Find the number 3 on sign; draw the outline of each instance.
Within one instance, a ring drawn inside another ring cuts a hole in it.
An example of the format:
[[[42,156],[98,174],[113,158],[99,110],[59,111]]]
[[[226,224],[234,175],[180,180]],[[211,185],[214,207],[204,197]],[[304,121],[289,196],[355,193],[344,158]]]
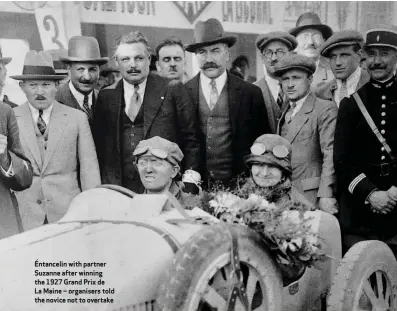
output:
[[[43,20],[43,25],[46,31],[51,31],[51,27],[53,30],[53,35],[50,40],[60,48],[64,48],[63,44],[58,40],[59,38],[59,30],[58,25],[55,19],[52,15],[46,15]],[[51,26],[52,24],[52,28]]]

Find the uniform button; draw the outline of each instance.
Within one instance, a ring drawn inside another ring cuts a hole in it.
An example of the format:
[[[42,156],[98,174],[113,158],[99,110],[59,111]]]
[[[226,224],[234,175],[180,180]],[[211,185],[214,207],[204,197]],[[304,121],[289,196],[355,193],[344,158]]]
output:
[[[383,125],[387,122],[384,120],[382,120],[381,123]]]
[[[381,108],[386,108],[386,105],[384,104],[382,104]]]
[[[386,98],[386,96],[384,95],[380,98],[383,100],[387,99]]]
[[[213,171],[210,171],[210,175],[213,176],[214,175]]]
[[[133,128],[136,126],[132,125],[132,129]]]
[[[382,112],[381,115],[384,116],[387,114],[384,112]]]
[[[130,136],[134,137],[136,135],[133,134]]]
[[[211,139],[211,136],[208,136],[209,139]]]
[[[385,130],[381,130],[381,134],[385,134]]]
[[[38,204],[41,204],[42,202],[39,198],[37,201]]]
[[[381,151],[384,151],[385,150],[383,146],[381,149]]]
[[[212,126],[209,126],[209,129],[212,129]]]
[[[381,160],[384,160],[385,158],[385,156],[383,156],[382,155]]]
[[[212,147],[208,147],[208,150],[212,149],[210,148]]]

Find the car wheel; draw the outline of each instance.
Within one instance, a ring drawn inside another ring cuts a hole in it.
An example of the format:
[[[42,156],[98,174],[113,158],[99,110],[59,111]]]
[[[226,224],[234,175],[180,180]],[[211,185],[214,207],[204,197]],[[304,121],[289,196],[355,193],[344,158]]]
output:
[[[327,304],[327,311],[392,311],[397,310],[397,262],[390,248],[384,243],[380,241],[364,241],[353,245],[342,259],[332,283]]]
[[[230,257],[231,235],[225,224],[208,226],[191,237],[175,256],[172,267],[168,270],[160,287],[157,303],[158,310],[167,311],[205,311],[226,310],[227,303],[234,284],[231,279],[231,261]],[[247,294],[250,310],[256,310],[277,311],[281,310],[283,289],[281,274],[274,261],[265,250],[265,246],[257,233],[244,226],[235,225],[231,227],[237,233],[238,252],[243,279]],[[246,310],[238,298],[234,310]]]

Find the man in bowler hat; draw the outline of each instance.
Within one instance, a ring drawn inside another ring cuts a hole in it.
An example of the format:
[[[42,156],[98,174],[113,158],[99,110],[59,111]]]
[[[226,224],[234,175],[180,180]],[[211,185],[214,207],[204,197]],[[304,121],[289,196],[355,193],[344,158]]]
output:
[[[342,99],[351,95],[369,81],[370,77],[367,71],[360,67],[361,53],[360,54],[364,41],[364,39],[360,32],[353,30],[343,30],[332,35],[323,45],[321,49],[321,55],[329,60],[331,68],[335,77],[334,79],[320,86],[316,91],[316,95],[321,98],[335,101],[338,107]]]
[[[288,32],[292,35],[295,36],[298,43],[296,50],[297,53],[313,59],[316,65],[316,70],[313,76],[312,86],[314,90],[318,86],[331,80],[334,78],[328,62],[326,59],[320,56],[321,45],[332,35],[333,31],[329,26],[322,23],[318,15],[312,12],[305,12],[298,19],[295,27]]]
[[[95,110],[93,130],[101,172],[102,182],[119,185],[141,194],[144,189],[134,163],[133,152],[140,141],[158,136],[178,144],[185,156],[182,165],[182,170],[192,169],[197,171],[200,157],[200,147],[198,137],[198,120],[183,84],[149,72],[151,50],[146,39],[143,34],[137,31],[133,31],[118,40],[114,54],[116,64],[123,78],[118,83],[101,90]],[[185,187],[185,191],[198,191],[198,187],[190,182],[190,186]]]
[[[68,47],[68,56],[59,58],[68,66],[70,79],[69,83],[66,83],[58,89],[55,99],[63,104],[80,110],[86,113],[90,123],[92,126],[93,112],[98,94],[99,93],[95,89],[99,78],[100,70],[100,66],[108,62],[108,57],[101,57],[98,42],[94,37],[74,36],[69,40]]]
[[[256,41],[256,45],[261,54],[261,57],[264,64],[265,72],[265,76],[254,83],[256,85],[261,88],[266,107],[269,123],[272,133],[276,133],[278,119],[283,107],[285,101],[285,97],[279,79],[274,76],[274,67],[278,61],[287,56],[296,48],[297,44],[295,37],[286,32],[277,31],[275,32],[271,32],[259,35]]]
[[[200,72],[193,78],[185,84],[194,107],[194,113],[198,116],[200,123],[200,141],[203,152],[200,161],[200,172],[206,185],[219,181],[226,184],[235,176],[246,171],[244,156],[250,153],[250,148],[254,140],[262,134],[270,132],[264,100],[260,88],[229,73],[226,69],[230,54],[229,50],[235,43],[238,37],[226,35],[221,24],[217,19],[212,18],[204,22],[200,21],[195,25],[194,34],[194,42],[186,46],[186,50],[195,54],[200,67]]]
[[[359,89],[356,94],[361,100],[368,116],[370,117],[379,132],[377,136],[359,108],[357,99],[352,96],[344,98],[340,103],[335,134],[334,160],[338,181],[338,187],[341,193],[340,206],[340,220],[343,236],[343,243],[346,248],[361,240],[374,239],[381,240],[389,244],[396,254],[397,248],[397,207],[397,162],[396,158],[397,150],[397,83],[395,73],[395,67],[397,63],[397,31],[389,26],[369,30],[366,34],[366,41],[364,47],[368,71],[371,77],[369,82]],[[385,141],[381,144],[382,136]]]
[[[26,55],[22,75],[12,76],[13,79],[20,80],[20,85],[27,98],[27,102],[14,109],[20,131],[19,134],[22,146],[33,167],[33,182],[31,188],[16,193],[24,229],[29,230],[47,223],[53,223],[61,219],[65,214],[73,198],[82,191],[101,185],[98,163],[94,144],[86,114],[79,110],[61,104],[54,99],[58,82],[66,76],[56,75],[51,56],[46,52],[29,51]]]
[[[337,213],[337,202],[335,196],[335,190],[336,178],[333,163],[333,145],[337,108],[334,102],[323,100],[315,96],[311,91],[312,76],[316,69],[315,61],[305,56],[295,54],[282,59],[276,64],[274,73],[276,77],[280,77],[284,93],[286,94],[288,102],[283,111],[278,126],[278,134],[292,143],[292,165],[293,170],[292,177],[293,185],[315,206],[324,211],[332,213]]]

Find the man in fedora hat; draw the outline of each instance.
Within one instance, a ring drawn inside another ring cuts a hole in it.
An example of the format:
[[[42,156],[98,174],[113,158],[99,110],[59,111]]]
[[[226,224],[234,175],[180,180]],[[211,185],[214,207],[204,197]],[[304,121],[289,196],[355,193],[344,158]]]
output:
[[[314,205],[325,212],[336,213],[337,203],[335,197],[335,188],[336,180],[333,162],[333,143],[337,110],[335,103],[320,99],[311,92],[312,76],[316,68],[315,62],[310,58],[298,54],[294,54],[284,58],[276,64],[274,74],[281,79],[282,87],[288,101],[283,111],[279,121],[277,133],[292,143],[292,160],[293,172],[292,177],[293,185]]]
[[[68,43],[68,57],[61,57],[60,60],[66,64],[69,71],[70,82],[60,87],[56,95],[56,100],[66,105],[84,111],[88,117],[91,126],[92,125],[93,113],[98,93],[95,89],[99,78],[100,70],[100,65],[106,64],[108,61],[108,57],[101,57],[97,39],[92,37],[78,36],[73,36]]]
[[[64,49],[65,48],[62,48],[58,49],[54,49],[45,51],[48,52],[51,56],[53,60],[53,63],[56,74],[59,75],[65,76],[65,78],[64,79],[59,81],[59,86],[61,86],[69,82],[70,78],[69,76],[69,72],[67,64],[61,61],[61,58],[66,58],[68,55],[68,50]]]
[[[121,77],[120,71],[117,69],[116,65],[110,64],[109,63],[102,65],[100,68],[100,72],[98,81],[96,87],[95,85],[95,89],[99,91],[103,88],[112,85],[116,83],[120,80],[119,76]]]
[[[144,188],[135,167],[133,153],[138,143],[142,140],[157,136],[178,144],[184,155],[182,170],[192,169],[197,171],[199,162],[200,150],[198,135],[198,123],[197,116],[194,110],[182,83],[170,80],[149,72],[151,50],[144,35],[137,31],[133,31],[118,40],[114,54],[115,61],[123,79],[116,84],[102,89],[99,95],[95,111],[93,132],[96,145],[101,172],[102,182],[120,185],[139,193],[143,192]],[[185,187],[187,191],[199,190],[195,185],[189,185],[193,188]]]
[[[316,70],[313,76],[312,86],[313,86],[314,91],[317,86],[333,79],[334,78],[332,72],[326,59],[320,56],[320,49],[322,44],[332,35],[333,31],[328,25],[322,24],[318,14],[311,12],[305,12],[297,19],[296,27],[290,30],[289,33],[296,37],[298,44],[296,51],[297,53],[313,59],[316,64]]]
[[[370,77],[367,71],[360,67],[361,54],[360,54],[364,40],[360,32],[353,30],[342,30],[332,35],[323,45],[320,54],[328,59],[335,78],[321,86],[316,91],[316,95],[321,98],[335,101],[338,107],[342,99],[351,95],[369,81]]]
[[[24,229],[28,230],[42,225],[46,223],[52,223],[61,219],[66,212],[73,198],[82,191],[100,185],[100,176],[96,152],[86,114],[76,109],[61,104],[54,99],[58,82],[66,77],[61,75],[56,75],[51,56],[45,52],[30,51],[26,54],[22,75],[12,76],[13,79],[20,80],[20,85],[27,98],[27,102],[14,109],[20,131],[20,137],[23,148],[33,167],[33,183],[30,188],[16,194],[18,201]]]
[[[293,36],[286,32],[277,31],[275,32],[271,32],[259,35],[256,40],[256,45],[261,54],[261,57],[264,64],[265,76],[254,83],[256,85],[261,88],[266,107],[269,123],[272,133],[276,133],[278,118],[281,112],[285,100],[285,96],[282,89],[279,79],[274,76],[274,67],[278,61],[287,56],[296,48],[297,42]]]
[[[363,86],[353,95],[342,99],[339,108],[335,134],[334,160],[338,181],[338,187],[341,193],[340,204],[340,220],[343,236],[343,241],[346,248],[358,241],[365,239],[377,239],[392,244],[395,252],[397,243],[397,229],[396,225],[397,217],[397,162],[396,158],[397,150],[397,83],[395,73],[395,67],[397,63],[397,32],[393,27],[388,26],[369,30],[366,34],[366,41],[364,47],[368,72],[371,76],[370,81]]]
[[[186,50],[195,54],[201,70],[197,75],[185,84],[200,120],[201,142],[203,152],[200,162],[200,172],[203,177],[204,185],[210,185],[215,182],[219,181],[227,184],[233,177],[246,171],[244,156],[250,153],[250,148],[254,140],[262,134],[270,132],[264,100],[260,88],[237,77],[226,70],[226,66],[229,59],[229,50],[235,43],[238,37],[225,35],[222,25],[217,19],[212,18],[204,22],[200,21],[195,25],[194,34],[194,43],[187,45]]]

